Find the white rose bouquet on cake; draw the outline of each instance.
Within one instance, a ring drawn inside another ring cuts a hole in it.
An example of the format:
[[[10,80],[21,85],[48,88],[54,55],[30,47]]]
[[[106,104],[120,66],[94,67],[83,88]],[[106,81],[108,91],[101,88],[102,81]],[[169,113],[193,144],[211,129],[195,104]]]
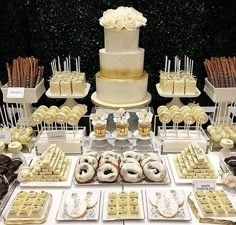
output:
[[[100,19],[99,21],[101,26],[102,26],[106,29],[115,29],[119,30],[126,29],[130,31],[136,30],[138,28],[146,25],[147,19],[143,16],[144,15],[131,7],[123,7],[121,6],[114,10],[115,9],[109,9],[103,13],[103,15]]]
[[[90,116],[91,121],[92,119],[92,123],[96,138],[97,137],[105,137],[106,133],[106,129],[108,114],[104,111],[101,109],[97,109],[95,113],[92,113]]]
[[[146,136],[150,135],[151,125],[152,120],[153,116],[153,113],[149,112],[148,113],[146,109],[145,109],[141,110],[142,111],[136,113],[136,114],[138,117],[138,130],[140,135],[142,136]]]
[[[125,111],[125,109],[121,108],[119,110],[113,113],[114,119],[115,124],[116,122],[116,128],[117,136],[122,136],[120,137],[127,136],[128,134],[128,127],[129,125],[128,120],[130,117],[130,113]]]

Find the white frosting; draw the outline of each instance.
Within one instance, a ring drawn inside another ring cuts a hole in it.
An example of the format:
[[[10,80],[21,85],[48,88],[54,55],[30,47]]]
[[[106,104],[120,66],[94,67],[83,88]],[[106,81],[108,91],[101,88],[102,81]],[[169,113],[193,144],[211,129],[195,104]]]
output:
[[[128,120],[130,117],[130,113],[125,111],[125,109],[121,108],[113,113],[114,118],[113,119],[115,123],[123,124],[127,124]]]
[[[77,164],[75,168],[74,174],[77,182],[81,183],[85,183],[91,181],[95,175],[95,170],[93,166],[88,163],[79,163],[81,164]]]
[[[99,21],[100,25],[107,29],[111,29],[115,28],[119,30],[126,29],[131,31],[146,25],[147,19],[139,12],[133,8],[131,7],[121,7],[123,6],[119,7],[115,10],[111,9],[109,9],[103,13],[103,15],[100,19]]]
[[[127,52],[134,51],[138,50],[139,40],[139,28],[133,31],[129,31],[125,29],[121,30],[113,29],[104,29],[104,42],[105,50],[108,52],[125,52],[123,53]]]
[[[142,48],[138,48],[138,49],[134,51],[114,52],[107,52],[106,49],[100,49],[99,52],[100,63],[101,75],[104,77],[108,77],[109,79],[109,71],[111,71],[110,73],[119,73],[119,76],[115,77],[117,78],[127,78],[127,75],[129,75],[129,72],[132,73],[133,77],[140,77],[143,75],[144,59],[144,49]]]
[[[84,163],[84,162],[88,163],[94,167],[95,170],[98,166],[98,161],[95,157],[88,155],[84,155],[80,157],[79,162],[80,163]]]
[[[147,89],[148,75],[146,74],[142,77],[140,79],[134,80],[125,79],[123,80],[108,79],[104,79],[99,76],[99,73],[97,73],[96,78],[96,86],[97,98],[102,101],[115,104],[137,103],[145,99],[147,95]]]
[[[97,177],[99,181],[104,182],[113,182],[117,180],[119,174],[118,169],[116,166],[110,163],[105,163],[101,165],[100,165],[97,171]]]
[[[124,163],[121,168],[120,170],[120,174],[122,178],[125,182],[129,182],[134,183],[138,182],[143,178],[143,174],[142,169],[139,164],[133,163]]]
[[[179,207],[177,203],[173,198],[164,196],[163,197],[162,196],[158,202],[157,207],[160,214],[164,217],[169,218],[173,217],[177,214]]]
[[[154,182],[160,182],[164,180],[166,176],[166,170],[162,162],[158,161],[153,161],[146,163],[143,167],[143,171],[146,178]]]

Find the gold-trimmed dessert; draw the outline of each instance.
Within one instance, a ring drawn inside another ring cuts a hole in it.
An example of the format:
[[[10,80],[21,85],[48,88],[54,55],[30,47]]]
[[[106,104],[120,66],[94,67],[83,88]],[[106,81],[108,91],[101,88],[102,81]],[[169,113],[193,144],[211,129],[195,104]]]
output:
[[[153,115],[153,113],[149,112],[148,113],[146,109],[145,109],[141,110],[142,111],[136,113],[136,114],[138,117],[138,129],[139,135],[145,137],[150,135],[151,128],[151,124]]]
[[[95,136],[98,137],[105,137],[106,133],[106,128],[108,115],[105,111],[101,109],[97,109],[95,113],[93,113],[90,115],[90,119],[92,120],[93,129],[95,133]]]
[[[121,108],[120,109],[113,113],[114,118],[113,119],[116,124],[116,136],[119,137],[124,137],[128,136],[128,129],[129,125],[128,120],[130,117],[130,116],[129,112],[125,112],[125,109]]]

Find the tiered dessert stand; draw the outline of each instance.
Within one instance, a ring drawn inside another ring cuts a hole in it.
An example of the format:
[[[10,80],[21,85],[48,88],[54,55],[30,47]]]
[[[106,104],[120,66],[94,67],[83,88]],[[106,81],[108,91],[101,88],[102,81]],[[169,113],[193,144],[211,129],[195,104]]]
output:
[[[50,87],[46,92],[46,96],[49,98],[56,99],[66,99],[65,104],[64,102],[63,106],[67,106],[72,107],[76,105],[77,104],[79,104],[73,99],[79,99],[83,98],[87,96],[91,85],[89,84],[91,83],[86,83],[86,87],[84,91],[85,92],[80,95],[71,95],[67,96],[59,95],[52,95],[50,91]]]
[[[170,107],[174,105],[178,106],[180,107],[184,105],[181,101],[180,98],[195,98],[199,96],[200,96],[201,93],[199,89],[197,87],[196,90],[196,94],[194,95],[187,95],[183,94],[185,95],[169,94],[171,95],[165,94],[163,93],[160,88],[160,84],[158,83],[156,86],[157,91],[160,96],[163,97],[168,98],[172,98],[171,102],[170,102],[166,104],[169,108]]]

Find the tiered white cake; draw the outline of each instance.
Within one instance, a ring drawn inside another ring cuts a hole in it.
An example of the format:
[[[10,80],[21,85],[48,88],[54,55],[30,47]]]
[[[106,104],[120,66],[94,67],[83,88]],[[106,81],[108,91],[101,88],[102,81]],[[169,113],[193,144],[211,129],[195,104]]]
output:
[[[96,98],[104,102],[114,104],[129,104],[141,102],[147,98],[147,92],[148,74],[143,71],[144,61],[144,49],[139,47],[139,27],[146,24],[146,18],[135,9],[127,7],[120,7],[115,10],[110,9],[104,12],[102,18],[100,18],[100,25],[104,27],[105,43],[105,48],[99,50],[100,66],[100,71],[96,75]]]

